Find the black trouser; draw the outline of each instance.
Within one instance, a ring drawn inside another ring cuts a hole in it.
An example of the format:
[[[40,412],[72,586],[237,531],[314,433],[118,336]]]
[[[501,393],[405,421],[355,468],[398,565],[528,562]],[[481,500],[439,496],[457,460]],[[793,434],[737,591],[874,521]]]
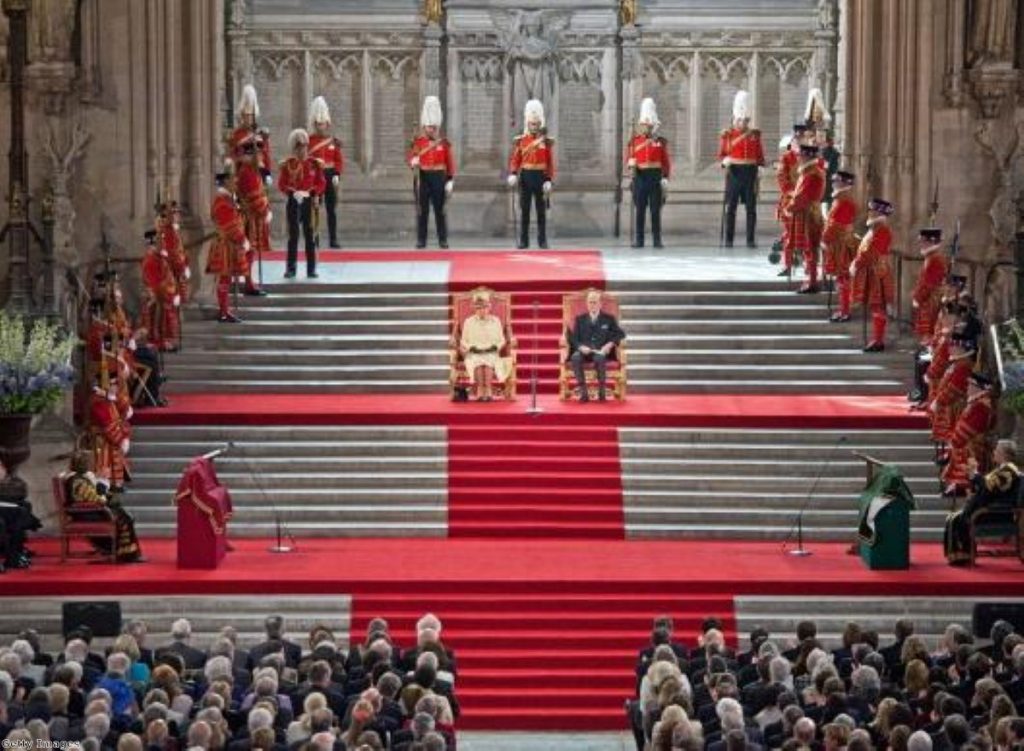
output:
[[[0,553],[3,557],[3,563],[10,565],[23,555],[28,532],[37,530],[41,528],[41,523],[35,516],[30,502],[26,500],[17,500],[5,497],[4,502],[12,505],[0,507]]]
[[[447,180],[447,173],[442,170],[436,171],[421,171],[419,175],[417,229],[417,244],[425,247],[427,240],[428,224],[431,206],[434,213],[438,240],[440,244],[447,244],[447,226],[445,204],[445,184]]]
[[[537,215],[537,244],[543,246],[547,244],[546,231],[546,200],[543,190],[546,175],[540,170],[521,170],[519,180],[520,220],[520,244],[527,247],[529,243],[529,226],[531,209],[530,207],[531,201],[535,203]]]
[[[300,226],[304,237],[307,268],[307,273],[314,273],[316,266],[316,249],[313,235],[312,220],[312,206],[313,196],[309,196],[299,203],[293,195],[288,195],[286,210],[288,229],[288,238],[286,268],[288,272],[294,273],[296,269]]]
[[[726,206],[725,239],[726,245],[732,245],[734,238],[737,208],[738,203],[742,201],[746,209],[746,241],[748,246],[753,246],[755,242],[757,189],[758,166],[754,164],[744,164],[740,165],[731,165],[727,168],[726,181]]]
[[[662,176],[662,169],[639,169],[634,178],[633,186],[635,210],[635,225],[636,233],[635,242],[638,247],[643,247],[645,240],[645,222],[648,205],[650,209],[653,241],[656,246],[661,244],[661,212],[663,201],[663,193],[661,184]]]
[[[600,396],[605,393],[605,384],[607,368],[607,356],[595,348],[590,354],[584,354],[578,350],[573,353],[570,358],[572,368],[582,395],[586,395],[587,390],[584,363],[593,362],[596,374]]]
[[[160,389],[164,379],[161,371],[158,353],[150,346],[139,346],[135,352],[135,360],[151,370],[144,383],[145,387],[140,393],[136,406],[148,407],[155,406],[160,398]]]
[[[337,206],[337,190],[334,184],[334,179],[338,173],[333,169],[325,170],[326,187],[323,206],[326,214],[328,231],[329,243],[331,247],[339,246],[337,231],[336,204]]]

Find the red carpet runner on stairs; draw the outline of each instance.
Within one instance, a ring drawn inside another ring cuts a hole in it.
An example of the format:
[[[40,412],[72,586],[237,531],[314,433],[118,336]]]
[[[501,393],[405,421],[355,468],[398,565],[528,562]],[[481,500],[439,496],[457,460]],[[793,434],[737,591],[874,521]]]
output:
[[[529,423],[536,418],[522,416],[525,424],[499,427],[488,425],[448,427],[448,520],[450,537],[483,537],[622,538],[624,534],[622,488],[617,431],[614,427],[560,427]]]
[[[504,584],[499,596],[492,587],[468,588],[463,592],[430,592],[430,584],[422,583],[403,593],[357,596],[353,599],[352,640],[363,638],[370,618],[385,617],[399,646],[408,647],[415,643],[415,620],[425,612],[434,612],[443,621],[442,641],[455,647],[458,672],[455,690],[464,713],[456,724],[460,730],[625,730],[624,702],[634,690],[632,667],[655,615],[670,614],[677,624],[676,636],[689,646],[695,645],[697,626],[708,614],[722,619],[729,644],[736,644],[735,620],[731,595],[689,595],[669,585],[611,584],[601,593],[567,584],[561,591],[532,591],[528,583],[511,588]]]

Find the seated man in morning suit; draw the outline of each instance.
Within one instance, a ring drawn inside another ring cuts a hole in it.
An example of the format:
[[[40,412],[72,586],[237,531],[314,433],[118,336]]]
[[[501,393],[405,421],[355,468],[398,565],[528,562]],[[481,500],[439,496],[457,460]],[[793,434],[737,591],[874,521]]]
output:
[[[599,389],[598,397],[601,402],[606,400],[605,380],[608,360],[614,358],[612,354],[618,344],[626,338],[615,317],[601,310],[602,297],[600,291],[594,290],[586,295],[587,313],[577,316],[571,331],[566,332],[571,354],[569,358],[579,389],[579,402],[589,402],[589,396],[586,384],[584,368],[585,363],[592,362],[595,367]]]

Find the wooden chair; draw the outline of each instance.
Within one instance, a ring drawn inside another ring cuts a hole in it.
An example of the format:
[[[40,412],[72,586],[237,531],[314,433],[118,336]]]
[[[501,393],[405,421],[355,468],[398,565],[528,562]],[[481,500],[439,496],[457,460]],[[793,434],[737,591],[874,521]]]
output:
[[[504,384],[497,384],[501,392],[507,400],[515,399],[517,391],[517,341],[513,334],[512,325],[512,300],[510,294],[497,292],[482,286],[467,292],[452,294],[451,304],[449,353],[450,373],[449,381],[451,398],[455,400],[460,389],[468,394],[474,387],[473,375],[466,372],[463,357],[459,350],[462,333],[462,325],[467,318],[474,313],[473,302],[474,296],[481,293],[489,295],[491,303],[491,313],[501,321],[504,329],[506,344],[499,354],[509,362],[509,374]]]
[[[1010,506],[1000,506],[981,509],[972,514],[969,520],[969,533],[971,544],[970,565],[975,565],[978,556],[1001,557],[1015,556],[1024,564],[1024,509],[1019,506],[1014,507]],[[990,544],[994,546],[979,550],[979,542]]]
[[[98,520],[85,520],[77,518],[78,514],[69,508],[65,484],[66,475],[59,475],[52,478],[52,486],[59,522],[60,546],[60,556],[62,564],[71,558],[87,558],[95,556],[109,559],[112,564],[116,562],[117,527],[115,518],[110,509],[102,506],[88,509],[90,514],[101,511],[106,518]],[[110,555],[101,553],[90,547],[89,553],[72,553],[72,540],[93,537],[106,537],[111,540]]]
[[[569,361],[571,353],[569,338],[577,317],[587,312],[586,299],[588,294],[595,291],[602,295],[602,310],[621,321],[618,298],[608,293],[592,287],[582,291],[565,295],[563,299],[563,316],[560,349],[559,398],[564,401],[570,399],[577,387],[576,379]],[[607,362],[606,387],[614,399],[625,400],[627,383],[627,351],[626,342],[622,341],[612,352],[612,357]],[[598,387],[594,363],[585,363],[584,370],[589,395],[593,398],[597,395]]]

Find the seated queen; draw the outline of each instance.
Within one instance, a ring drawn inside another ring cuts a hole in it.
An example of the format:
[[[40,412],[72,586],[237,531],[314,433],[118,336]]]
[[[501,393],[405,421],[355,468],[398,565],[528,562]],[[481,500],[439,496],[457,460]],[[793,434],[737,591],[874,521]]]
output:
[[[483,292],[479,292],[473,296],[473,313],[463,322],[461,338],[459,346],[467,373],[473,381],[475,397],[479,401],[489,402],[493,399],[492,388],[494,382],[504,383],[510,372],[507,360],[500,355],[506,343],[503,324],[499,318],[491,313],[491,303],[489,295]]]

